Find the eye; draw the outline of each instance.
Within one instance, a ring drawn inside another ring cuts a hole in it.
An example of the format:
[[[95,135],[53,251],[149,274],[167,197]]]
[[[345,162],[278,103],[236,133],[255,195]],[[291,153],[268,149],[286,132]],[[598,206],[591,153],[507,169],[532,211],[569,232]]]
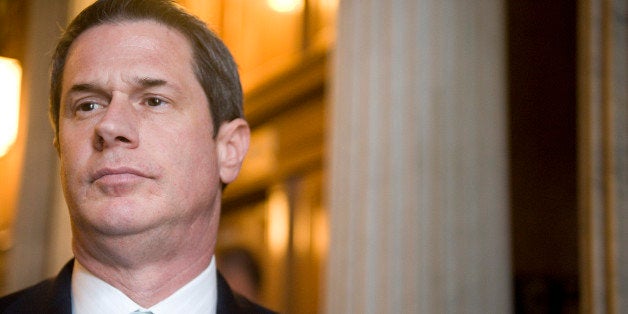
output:
[[[148,106],[153,107],[161,106],[167,103],[166,102],[163,99],[155,97],[150,97],[145,100],[145,104]]]
[[[77,106],[77,111],[86,112],[92,111],[103,107],[99,104],[94,102],[84,102],[86,103],[82,103]]]

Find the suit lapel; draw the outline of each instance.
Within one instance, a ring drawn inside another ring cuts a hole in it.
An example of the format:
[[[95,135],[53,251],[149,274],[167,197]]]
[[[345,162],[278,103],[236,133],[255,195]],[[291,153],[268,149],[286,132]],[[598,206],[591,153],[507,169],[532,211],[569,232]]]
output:
[[[218,271],[217,276],[217,290],[218,294],[217,305],[217,314],[235,313],[239,313],[238,307],[233,293],[228,285],[226,281]]]
[[[47,298],[50,302],[46,306],[47,310],[46,313],[67,314],[72,314],[71,289],[71,281],[74,259],[67,263],[58,275],[53,281],[48,292]]]

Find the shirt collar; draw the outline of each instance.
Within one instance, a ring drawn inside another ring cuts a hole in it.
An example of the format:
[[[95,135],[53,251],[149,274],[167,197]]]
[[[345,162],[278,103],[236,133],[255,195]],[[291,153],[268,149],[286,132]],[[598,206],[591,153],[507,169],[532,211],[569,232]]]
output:
[[[156,314],[183,313],[215,313],[217,300],[217,284],[215,258],[212,258],[209,266],[195,278],[168,297],[150,308],[145,309],[138,305],[119,290],[92,274],[75,260],[71,288],[73,314],[91,313],[130,313],[137,310],[148,310]]]

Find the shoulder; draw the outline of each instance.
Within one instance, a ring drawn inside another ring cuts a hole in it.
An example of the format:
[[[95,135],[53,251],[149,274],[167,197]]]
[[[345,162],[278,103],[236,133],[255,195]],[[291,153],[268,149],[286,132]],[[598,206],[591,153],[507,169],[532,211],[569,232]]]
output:
[[[277,313],[250,301],[244,297],[236,293],[234,293],[235,302],[236,302],[238,306],[237,307],[241,310],[237,313],[245,313],[266,314],[270,314]]]
[[[218,295],[217,314],[268,314],[276,313],[250,301],[244,297],[238,294],[233,292],[225,280],[219,272],[217,277],[218,285]]]
[[[0,313],[34,313],[41,309],[43,305],[47,303],[47,299],[52,286],[52,281],[50,279],[25,289],[21,290],[0,298]]]
[[[33,312],[38,309],[47,302],[50,295],[53,280],[49,279],[41,282],[35,285],[0,298],[0,313],[10,313]]]
[[[0,313],[71,313],[71,276],[72,262],[70,262],[61,272],[56,278],[46,280],[32,286],[0,298]]]

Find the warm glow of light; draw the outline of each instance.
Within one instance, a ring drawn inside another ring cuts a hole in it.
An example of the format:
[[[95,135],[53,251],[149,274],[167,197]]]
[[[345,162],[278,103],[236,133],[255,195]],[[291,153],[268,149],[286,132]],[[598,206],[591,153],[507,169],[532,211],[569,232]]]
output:
[[[303,8],[303,0],[267,0],[269,7],[275,11],[282,13],[288,13],[292,12],[299,11]]]
[[[268,202],[268,238],[270,249],[274,256],[280,257],[286,252],[288,243],[289,233],[289,204],[287,194],[280,188],[275,188],[271,193]]]
[[[17,138],[19,115],[20,90],[22,71],[18,61],[10,58],[0,57],[0,157],[5,155]]]
[[[320,0],[320,3],[322,7],[326,10],[330,12],[336,12],[337,10],[338,4],[338,0]]]
[[[325,260],[327,255],[329,244],[329,228],[327,215],[325,209],[319,209],[315,214],[313,218],[315,231],[314,236],[314,248],[317,255],[321,260]]]

